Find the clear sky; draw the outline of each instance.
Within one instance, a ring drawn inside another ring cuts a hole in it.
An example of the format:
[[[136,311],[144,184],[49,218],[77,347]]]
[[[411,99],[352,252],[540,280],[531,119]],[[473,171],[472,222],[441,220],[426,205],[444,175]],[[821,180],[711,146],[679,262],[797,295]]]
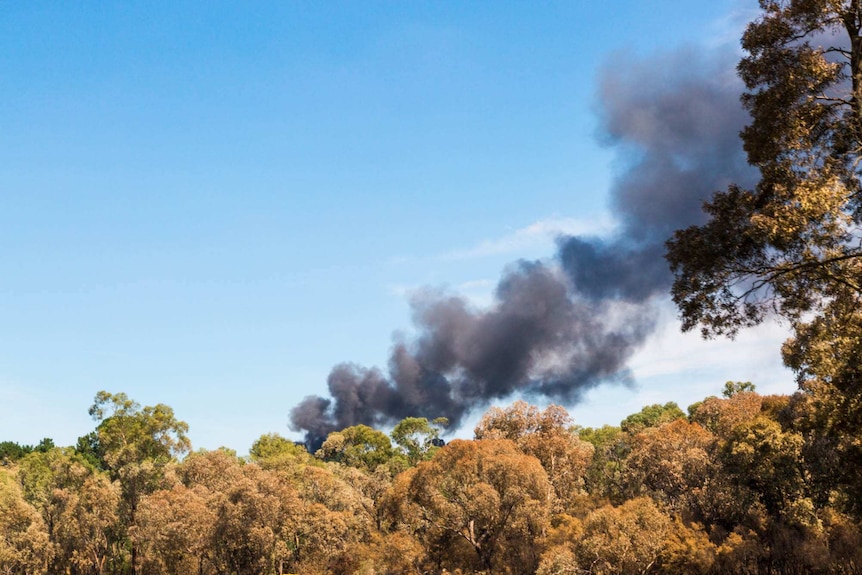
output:
[[[330,367],[343,361],[385,366],[395,332],[411,330],[408,295],[421,286],[447,289],[486,305],[501,271],[513,260],[552,257],[556,233],[603,233],[615,224],[608,195],[622,152],[602,140],[597,114],[598,77],[621,62],[688,48],[699,53],[732,49],[756,1],[658,2],[611,0],[604,2],[6,2],[0,7],[0,439],[32,444],[47,435],[66,446],[95,427],[86,412],[97,390],[123,391],[143,404],[166,403],[189,425],[194,447],[229,446],[243,453],[262,432],[288,433],[288,412],[304,395],[325,393]],[[752,380],[761,391],[792,392],[792,375],[779,367],[780,329],[769,325],[734,342],[701,342],[696,335],[680,336],[670,307],[658,333],[632,361],[635,387],[600,386],[570,410],[582,425],[614,424],[646,403],[676,401],[683,406],[721,390],[724,380]]]

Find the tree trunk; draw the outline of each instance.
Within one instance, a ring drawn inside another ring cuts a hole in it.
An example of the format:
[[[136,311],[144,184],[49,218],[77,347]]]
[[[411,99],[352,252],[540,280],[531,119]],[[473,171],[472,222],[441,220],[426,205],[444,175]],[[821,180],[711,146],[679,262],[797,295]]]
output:
[[[852,0],[849,7],[842,17],[844,26],[850,40],[850,68],[851,90],[852,122],[851,130],[855,140],[853,143],[856,148],[862,143],[862,36],[860,36],[860,27],[862,27],[862,7],[859,0]]]

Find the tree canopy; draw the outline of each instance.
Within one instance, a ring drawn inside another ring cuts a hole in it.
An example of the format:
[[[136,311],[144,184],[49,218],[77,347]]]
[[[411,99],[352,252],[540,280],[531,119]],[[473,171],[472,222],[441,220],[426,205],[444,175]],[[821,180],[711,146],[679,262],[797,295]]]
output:
[[[862,90],[862,2],[858,0],[760,0],[762,15],[748,25],[741,42],[746,54],[737,69],[747,89],[741,98],[752,119],[741,135],[750,164],[760,169],[760,182],[751,190],[734,185],[716,194],[705,206],[708,222],[679,231],[667,242],[667,257],[675,276],[672,292],[686,330],[700,326],[703,336],[732,335],[773,315],[787,322],[793,333],[782,349],[785,363],[795,371],[801,388],[816,402],[813,424],[829,431],[838,445],[837,478],[854,492],[853,501],[862,501],[862,481],[857,474],[844,471],[862,466],[862,284]],[[854,503],[855,513],[862,514],[862,503]]]
[[[862,246],[859,165],[862,135],[862,11],[858,0],[761,0],[762,16],[747,26],[741,42],[747,53],[737,68],[747,90],[741,98],[752,119],[741,135],[749,161],[762,175],[755,189],[748,190],[732,185],[705,205],[710,221],[677,232],[668,243],[668,258],[676,278],[671,292],[680,309],[685,330],[700,326],[704,335],[734,335],[740,328],[761,322],[767,313],[776,313],[797,325],[805,322],[809,312],[822,312],[837,302],[862,298]]]
[[[835,429],[811,424],[820,412],[810,395],[760,396],[749,383],[730,383],[722,397],[710,397],[689,409],[689,418],[672,402],[648,406],[623,420],[624,427],[580,428],[562,406],[537,407],[522,401],[490,410],[477,422],[475,440],[453,440],[443,446],[431,444],[440,423],[408,417],[393,432],[397,450],[384,432],[362,425],[333,432],[316,455],[277,433],[263,434],[242,458],[230,449],[200,450],[179,458],[188,441],[184,425],[168,406],[142,407],[123,394],[98,394],[97,429],[77,448],[44,445],[0,466],[0,575],[177,575],[372,574],[557,575],[586,573],[703,574],[746,573],[847,575],[862,566],[862,524],[853,514],[855,492],[841,474],[843,444]]]

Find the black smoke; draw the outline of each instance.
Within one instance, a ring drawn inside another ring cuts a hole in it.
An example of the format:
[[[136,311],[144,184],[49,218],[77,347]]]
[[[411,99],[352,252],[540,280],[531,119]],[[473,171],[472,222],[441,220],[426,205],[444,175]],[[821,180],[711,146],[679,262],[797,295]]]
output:
[[[749,118],[738,101],[743,86],[735,74],[734,54],[723,54],[710,58],[694,50],[683,50],[676,53],[647,61],[632,61],[623,54],[606,66],[600,79],[599,110],[603,141],[616,148],[620,168],[611,190],[612,208],[622,227],[612,239],[574,237],[560,238],[558,257],[581,295],[595,299],[618,298],[641,302],[669,290],[672,278],[664,257],[664,244],[675,230],[705,222],[702,203],[715,192],[735,183],[745,186],[755,183],[758,172],[747,163],[738,134]]]
[[[507,269],[496,288],[494,305],[476,310],[463,297],[427,290],[413,297],[411,307],[418,336],[394,343],[387,371],[345,363],[334,367],[327,380],[331,398],[308,397],[290,411],[292,429],[305,431],[308,444],[318,445],[329,432],[355,424],[386,425],[408,416],[447,417],[455,427],[468,412],[491,401],[516,395],[539,396],[570,405],[578,402],[584,392],[603,382],[631,380],[626,363],[655,328],[657,299],[666,294],[672,278],[663,257],[664,243],[675,229],[702,222],[701,203],[730,182],[752,183],[755,171],[747,165],[737,134],[748,118],[739,105],[740,85],[733,72],[733,57],[710,58],[688,51],[640,62],[623,56],[603,68],[598,99],[602,139],[618,151],[618,172],[611,190],[612,205],[620,226],[612,238],[564,237],[558,240],[558,253],[550,261],[516,262]]]

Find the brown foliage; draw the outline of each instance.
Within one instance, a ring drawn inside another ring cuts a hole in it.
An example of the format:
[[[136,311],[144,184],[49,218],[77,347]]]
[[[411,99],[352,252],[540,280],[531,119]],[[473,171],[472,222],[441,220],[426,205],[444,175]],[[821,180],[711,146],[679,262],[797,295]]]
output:
[[[476,439],[507,439],[515,442],[524,453],[537,458],[548,475],[556,496],[555,510],[559,512],[571,507],[583,492],[585,473],[593,457],[595,449],[590,443],[583,441],[571,430],[572,424],[571,418],[565,409],[556,405],[550,405],[543,411],[523,401],[517,401],[505,409],[494,407],[488,410],[481,419],[474,431]]]
[[[475,441],[454,441],[436,453],[430,461],[420,463],[409,476],[405,495],[420,513],[429,529],[428,535],[442,541],[449,535],[467,543],[474,551],[480,567],[494,573],[534,571],[537,559],[528,552],[546,529],[550,500],[550,486],[546,474],[537,460],[520,452],[512,441],[500,439]]]
[[[630,492],[636,494],[642,491],[667,505],[670,510],[676,513],[684,513],[689,517],[702,518],[704,514],[702,495],[718,470],[713,455],[716,438],[696,423],[690,423],[681,419],[658,427],[649,428],[632,438],[632,449],[627,461],[624,479]]]
[[[699,404],[692,414],[691,420],[722,438],[726,438],[737,425],[751,420],[761,413],[763,397],[754,392],[740,392],[728,398],[709,397]]]
[[[45,524],[37,511],[24,500],[23,495],[13,476],[0,469],[0,575],[40,575],[46,573],[52,554],[52,549]]]

